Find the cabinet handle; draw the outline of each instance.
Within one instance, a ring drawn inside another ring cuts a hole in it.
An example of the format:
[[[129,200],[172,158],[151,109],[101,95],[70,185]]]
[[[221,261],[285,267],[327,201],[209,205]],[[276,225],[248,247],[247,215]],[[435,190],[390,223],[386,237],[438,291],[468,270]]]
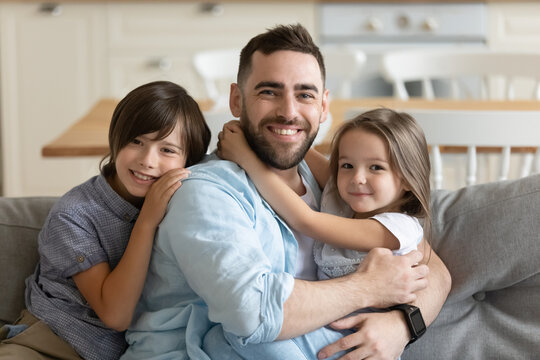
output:
[[[151,68],[158,69],[163,71],[167,71],[171,70],[172,66],[173,63],[171,59],[167,57],[158,57],[160,58],[155,58],[148,61],[147,65]]]
[[[42,3],[39,8],[39,12],[44,14],[48,14],[52,16],[57,16],[61,15],[62,11],[62,7],[60,4],[52,3]]]
[[[224,8],[223,4],[218,3],[214,3],[208,2],[209,3],[204,3],[200,4],[200,12],[202,13],[209,14],[215,16],[221,16],[224,12]]]

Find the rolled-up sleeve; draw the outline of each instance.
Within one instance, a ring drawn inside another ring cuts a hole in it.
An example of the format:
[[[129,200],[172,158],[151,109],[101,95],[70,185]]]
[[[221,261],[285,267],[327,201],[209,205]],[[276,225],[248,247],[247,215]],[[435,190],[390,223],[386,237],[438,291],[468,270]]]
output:
[[[285,270],[291,261],[285,257],[286,251],[296,244],[288,236],[288,230],[272,211],[268,210],[254,189],[248,186],[233,186],[223,178],[219,183],[216,179],[195,176],[184,181],[180,190],[175,194],[159,230],[158,245],[175,259],[189,286],[207,304],[209,320],[223,325],[224,330],[238,336],[242,343],[272,342],[279,334],[283,321],[283,304],[290,294],[294,285],[293,276]]]

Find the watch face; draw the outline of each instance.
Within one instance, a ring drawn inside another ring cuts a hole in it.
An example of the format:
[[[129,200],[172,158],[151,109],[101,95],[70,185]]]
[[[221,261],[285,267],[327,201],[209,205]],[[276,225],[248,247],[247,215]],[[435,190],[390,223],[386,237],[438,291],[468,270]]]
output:
[[[420,311],[418,309],[414,311],[411,314],[410,318],[413,326],[416,333],[416,336],[419,336],[425,332],[426,328],[425,324],[421,315]]]

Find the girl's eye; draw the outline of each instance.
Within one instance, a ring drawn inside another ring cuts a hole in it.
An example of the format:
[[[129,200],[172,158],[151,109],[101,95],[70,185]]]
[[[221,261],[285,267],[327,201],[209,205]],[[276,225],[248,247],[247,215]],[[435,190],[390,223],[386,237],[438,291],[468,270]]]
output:
[[[384,168],[378,165],[371,165],[370,167],[370,171],[371,170],[375,171],[384,170]]]
[[[133,139],[132,142],[133,144],[138,145],[142,144],[142,142],[138,139]]]
[[[346,169],[351,169],[354,167],[349,163],[343,163],[341,166],[341,168]]]
[[[163,148],[162,151],[166,153],[171,154],[175,153],[175,151],[171,149],[167,148]]]

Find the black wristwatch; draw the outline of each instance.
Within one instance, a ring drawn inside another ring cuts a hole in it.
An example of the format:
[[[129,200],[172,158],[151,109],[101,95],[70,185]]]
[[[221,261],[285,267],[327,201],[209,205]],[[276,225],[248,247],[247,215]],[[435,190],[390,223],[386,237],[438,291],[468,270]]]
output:
[[[408,346],[419,338],[424,334],[426,330],[426,326],[419,308],[415,306],[407,304],[399,304],[388,308],[391,310],[399,310],[403,312],[408,327],[411,335],[411,339],[407,346]]]

